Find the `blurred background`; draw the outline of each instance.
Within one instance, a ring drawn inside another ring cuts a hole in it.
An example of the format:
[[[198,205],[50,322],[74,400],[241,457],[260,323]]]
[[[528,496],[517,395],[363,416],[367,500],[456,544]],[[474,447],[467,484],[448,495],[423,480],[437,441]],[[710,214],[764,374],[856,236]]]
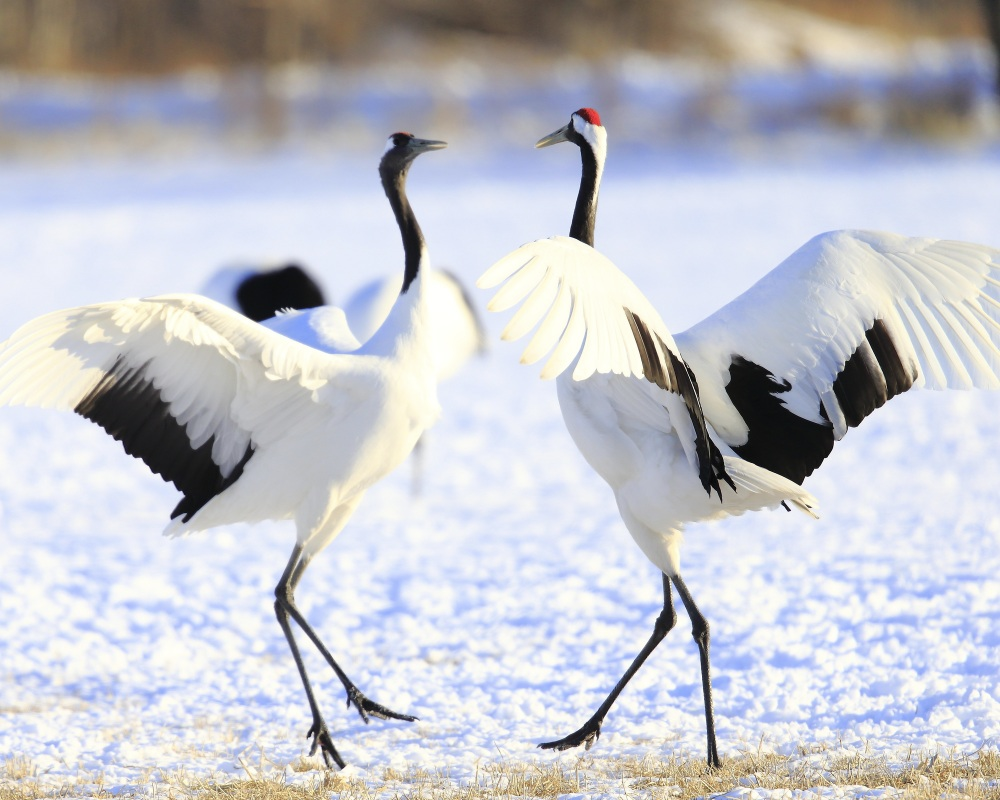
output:
[[[363,148],[400,126],[478,146],[517,145],[561,124],[573,108],[589,104],[599,109],[620,144],[763,147],[811,136],[972,146],[993,141],[997,134],[995,47],[1000,39],[999,0],[239,0],[0,0],[0,158],[184,151],[220,147],[251,152],[288,148]]]

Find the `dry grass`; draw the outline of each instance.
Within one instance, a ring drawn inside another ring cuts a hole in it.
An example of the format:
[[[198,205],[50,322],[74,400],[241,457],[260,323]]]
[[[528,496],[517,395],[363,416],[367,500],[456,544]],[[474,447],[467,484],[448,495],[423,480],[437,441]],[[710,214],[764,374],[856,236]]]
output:
[[[726,760],[720,770],[709,770],[701,760],[654,757],[613,759],[582,756],[571,768],[561,764],[526,764],[501,760],[477,768],[472,779],[460,781],[443,771],[383,769],[361,778],[328,771],[307,771],[305,762],[287,771],[274,769],[262,758],[259,766],[243,765],[246,778],[196,777],[186,773],[159,773],[152,770],[134,781],[142,790],[106,787],[101,775],[83,775],[60,783],[43,780],[30,759],[19,757],[0,762],[0,800],[38,800],[69,797],[118,798],[138,795],[201,800],[312,800],[334,797],[344,800],[500,800],[517,797],[549,799],[569,794],[599,794],[625,797],[687,799],[710,797],[737,789],[801,791],[836,788],[845,796],[860,795],[879,789],[892,789],[892,796],[915,800],[962,798],[970,800],[1000,800],[1000,752],[985,749],[971,755],[953,754],[946,757],[915,754],[895,759],[829,746],[812,747],[787,756],[756,750]]]
[[[79,775],[76,780],[66,780],[55,786],[48,786],[40,779],[36,765],[28,758],[20,755],[0,761],[0,800],[39,800],[43,798],[54,798],[75,797],[83,795],[104,800],[116,796],[102,787],[103,779],[100,775]]]
[[[910,755],[901,766],[884,756],[873,756],[862,753],[831,753],[825,748],[813,748],[791,757],[761,752],[744,754],[737,758],[727,759],[719,770],[710,770],[700,761],[651,758],[624,760],[619,762],[623,782],[634,790],[645,791],[660,789],[663,796],[685,799],[712,796],[740,788],[792,791],[831,787],[859,787],[859,791],[882,788],[902,790],[902,796],[914,800],[930,800],[934,798],[959,797],[975,800],[1000,800],[1000,755],[995,751],[981,751],[971,756],[954,754],[948,757]]]
[[[364,780],[329,772],[311,777],[306,784],[289,784],[283,774],[213,784],[203,784],[196,796],[201,800],[224,798],[228,800],[313,800],[335,796],[341,800],[374,800],[380,798],[415,800],[496,800],[515,797],[538,798],[552,798],[585,790],[585,784],[578,773],[568,773],[559,766],[548,766],[499,763],[480,768],[473,781],[466,784],[456,781],[444,772],[415,768],[402,771],[391,768],[384,769],[379,778]]]

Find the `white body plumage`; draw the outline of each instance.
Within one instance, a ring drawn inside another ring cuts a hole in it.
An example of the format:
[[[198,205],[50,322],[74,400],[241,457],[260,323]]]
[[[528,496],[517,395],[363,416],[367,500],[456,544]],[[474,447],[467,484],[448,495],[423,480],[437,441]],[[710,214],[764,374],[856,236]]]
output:
[[[568,429],[588,462],[612,486],[632,536],[647,538],[646,527],[661,531],[668,549],[675,552],[676,531],[686,523],[710,520],[790,500],[807,509],[815,501],[796,484],[830,452],[811,453],[800,443],[779,440],[777,431],[756,429],[765,446],[803,463],[791,480],[736,455],[754,434],[732,394],[734,358],[753,364],[767,372],[764,388],[784,413],[829,432],[830,445],[897,392],[911,388],[1000,388],[1000,250],[979,245],[867,231],[838,231],[817,236],[739,298],[674,339],[629,279],[592,247],[562,236],[527,244],[499,261],[479,281],[484,288],[505,282],[488,307],[498,311],[524,301],[502,335],[513,340],[538,326],[521,359],[529,364],[552,351],[541,376],[557,377],[558,395]],[[668,352],[685,362],[696,379],[703,417],[737,489],[721,484],[722,498],[707,494],[699,481],[692,428],[680,396],[646,380],[639,346],[624,308],[643,321],[658,342],[662,362]],[[858,386],[846,389],[837,382],[850,362],[859,371]],[[668,575],[680,565],[650,555],[648,544],[642,549]],[[884,342],[873,342],[876,323]]]
[[[425,277],[430,326],[429,331],[430,348],[438,381],[443,381],[455,374],[471,356],[485,352],[487,342],[479,315],[458,278],[450,272],[438,269],[429,271]],[[348,328],[359,341],[366,341],[384,321],[399,290],[399,278],[387,277],[368,282],[352,293],[343,306]]]
[[[817,236],[733,302],[675,339],[650,304],[629,279],[593,247],[598,192],[606,151],[606,134],[596,110],[584,108],[572,114],[570,123],[539,141],[536,147],[567,141],[579,146],[584,168],[569,235],[528,243],[494,263],[478,281],[481,288],[499,287],[488,307],[496,312],[519,306],[502,335],[514,340],[534,330],[521,359],[530,364],[549,354],[541,377],[556,378],[559,402],[568,430],[586,460],[613,489],[623,522],[642,551],[663,573],[664,605],[650,638],[606,700],[579,730],[541,747],[559,749],[594,744],[605,717],[625,685],[676,622],[671,592],[675,587],[689,615],[700,654],[706,720],[708,765],[718,767],[709,661],[709,627],[681,577],[680,548],[684,526],[783,503],[812,513],[816,502],[800,485],[828,456],[836,442],[891,398],[912,388],[1000,388],[1000,250],[979,245],[864,231],[838,231]]]
[[[197,295],[175,295],[102,304],[48,314],[19,329],[0,351],[0,404],[75,409],[114,375],[123,384],[132,376],[157,390],[175,422],[185,428],[192,451],[211,441],[211,460],[225,481],[239,468],[240,477],[189,516],[177,515],[165,529],[171,536],[237,522],[295,518],[298,541],[312,554],[332,541],[343,525],[331,518],[342,505],[355,506],[366,489],[404,461],[423,431],[435,422],[439,409],[430,358],[421,340],[425,320],[419,278],[396,312],[409,318],[406,333],[377,338],[348,356],[330,352],[316,339],[303,343],[271,331],[224,306]],[[307,321],[310,312],[298,312],[292,319]],[[253,454],[240,466],[249,446]]]
[[[679,361],[677,347],[658,314],[632,282],[613,263],[589,246],[569,237],[554,237],[527,244],[497,262],[478,281],[484,289],[504,283],[487,307],[494,312],[522,303],[502,333],[504,339],[516,339],[537,327],[522,356],[522,363],[532,363],[551,353],[542,371],[542,378],[556,378],[557,393],[566,426],[582,455],[612,488],[627,528],[644,553],[665,575],[679,574],[681,531],[688,522],[712,520],[789,501],[810,512],[816,500],[789,480],[737,458],[723,442],[713,440],[737,489],[720,482],[721,498],[705,491],[699,471],[698,434],[677,379],[662,367],[662,386],[645,378],[650,358],[667,365],[670,353]],[[633,320],[645,328],[652,348],[644,354]]]
[[[362,346],[348,333],[341,310],[324,307],[284,314],[262,325],[223,304],[199,295],[173,295],[97,304],[50,313],[24,325],[0,346],[0,405],[22,404],[71,410],[96,423],[183,493],[165,532],[175,535],[232,523],[293,518],[296,525],[296,545],[275,590],[275,611],[300,674],[312,715],[312,754],[319,748],[326,763],[344,766],[321,714],[291,626],[294,620],[333,669],[362,718],[413,719],[371,701],[350,681],[295,604],[294,591],[310,561],[340,533],[367,489],[401,463],[439,413],[430,346],[424,276],[429,266],[424,238],[404,192],[411,161],[420,153],[446,146],[399,132],[390,137],[378,171],[402,236],[405,262],[399,293],[383,323]]]

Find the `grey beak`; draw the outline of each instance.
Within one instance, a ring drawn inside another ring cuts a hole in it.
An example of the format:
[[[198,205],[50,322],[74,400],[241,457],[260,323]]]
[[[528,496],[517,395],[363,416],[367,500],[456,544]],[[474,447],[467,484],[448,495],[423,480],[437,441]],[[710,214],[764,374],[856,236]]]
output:
[[[557,143],[569,141],[568,136],[570,128],[570,123],[551,133],[537,141],[535,145],[536,148],[546,147]]]
[[[418,153],[446,148],[448,145],[446,141],[412,138],[407,148]]]

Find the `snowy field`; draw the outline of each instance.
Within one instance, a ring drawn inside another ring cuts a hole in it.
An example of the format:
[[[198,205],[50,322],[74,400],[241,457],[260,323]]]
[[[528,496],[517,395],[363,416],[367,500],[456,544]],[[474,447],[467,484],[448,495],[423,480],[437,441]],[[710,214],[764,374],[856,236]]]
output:
[[[581,460],[562,425],[553,387],[516,362],[520,349],[497,341],[503,318],[488,319],[496,346],[440,390],[444,416],[427,443],[423,495],[411,498],[408,463],[370,492],[344,533],[311,567],[298,593],[299,603],[346,670],[369,696],[420,721],[362,723],[317,657],[309,661],[334,738],[353,775],[372,777],[388,766],[446,770],[459,782],[498,760],[589,765],[626,755],[704,757],[704,723],[696,650],[683,619],[612,709],[596,748],[560,754],[538,751],[535,743],[567,734],[589,716],[649,634],[661,600],[659,578],[621,525],[610,492]],[[806,486],[820,499],[821,520],[772,511],[688,530],[684,577],[712,626],[716,711],[723,758],[747,750],[859,750],[901,760],[914,750],[970,753],[1000,738],[1000,395],[925,393],[899,397],[851,433]],[[294,542],[291,524],[233,527],[174,541],[159,536],[177,495],[99,430],[71,414],[2,408],[0,425],[0,760],[25,760],[48,782],[98,774],[113,791],[154,793],[158,771],[244,775],[244,763],[281,770],[304,757],[309,716],[299,679],[272,610],[273,589]],[[242,258],[295,257],[314,268],[335,300],[366,279],[402,265],[398,235],[375,172],[382,139],[365,156],[125,161],[48,166],[0,164],[0,336],[48,309],[119,297],[196,289],[216,266]],[[607,118],[612,145],[597,227],[598,245],[642,286],[674,331],[682,331],[751,284],[812,235],[832,228],[865,227],[1000,245],[1000,152],[944,152],[909,148],[756,158],[615,149],[615,119]],[[580,168],[574,147],[532,152],[530,138],[522,150],[487,155],[461,146],[420,158],[408,187],[435,261],[472,281],[498,256],[524,241],[567,231]],[[563,125],[573,108],[564,108],[535,137]]]

